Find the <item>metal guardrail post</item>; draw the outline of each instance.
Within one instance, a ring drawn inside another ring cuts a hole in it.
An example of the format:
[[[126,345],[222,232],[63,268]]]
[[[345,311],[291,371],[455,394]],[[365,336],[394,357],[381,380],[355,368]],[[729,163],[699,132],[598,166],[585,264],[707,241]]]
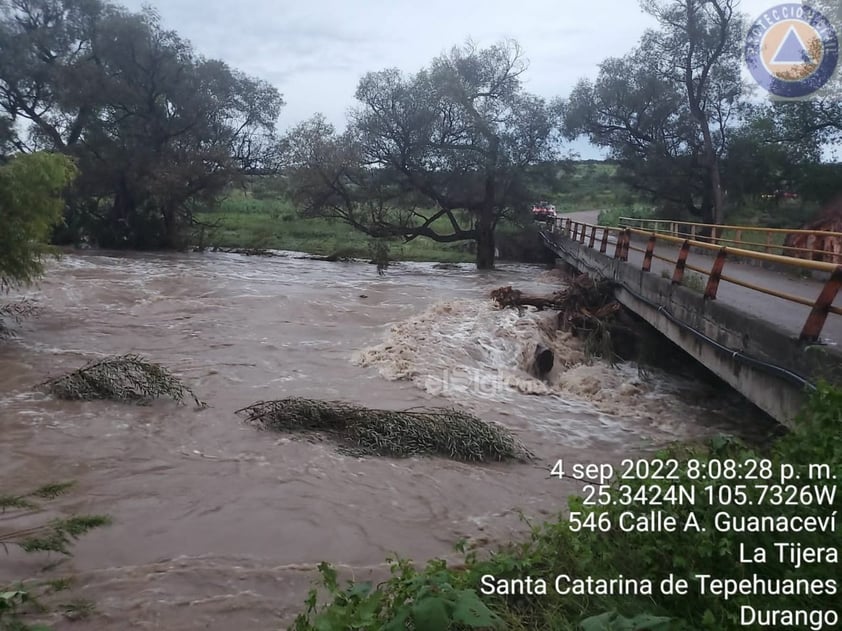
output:
[[[622,261],[628,261],[628,257],[630,244],[630,237],[631,233],[630,229],[626,229],[623,233],[622,238],[622,245],[620,257]]]
[[[649,239],[645,253],[643,262],[642,271],[646,272],[650,272],[656,239],[656,235],[652,234]]]
[[[579,240],[580,244],[584,244],[585,242],[586,232],[586,228],[587,228],[586,224],[582,224],[581,227],[580,235]]]
[[[614,258],[617,259],[621,259],[622,253],[622,249],[623,237],[624,231],[617,234],[617,239],[615,247]]]
[[[713,264],[705,291],[704,296],[705,299],[715,300],[717,293],[719,284],[727,253],[727,249],[723,247],[720,250]]]
[[[686,265],[686,261],[690,250],[690,245],[689,240],[685,240],[680,249],[672,279],[672,284],[680,284],[682,281]]]
[[[813,342],[817,341],[829,313],[829,310],[842,286],[842,266],[838,266],[832,273],[829,279],[825,285],[805,323],[800,336],[801,341]]]
[[[604,254],[606,252],[608,243],[608,237],[609,233],[607,228],[602,228],[602,237],[599,251]]]
[[[588,247],[591,249],[594,247],[596,234],[596,226],[594,225],[592,226],[591,227],[591,233]]]

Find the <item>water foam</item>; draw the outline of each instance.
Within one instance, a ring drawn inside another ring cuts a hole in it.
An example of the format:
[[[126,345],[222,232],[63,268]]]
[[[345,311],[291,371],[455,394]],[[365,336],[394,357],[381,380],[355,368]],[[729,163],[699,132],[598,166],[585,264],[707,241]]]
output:
[[[591,411],[604,420],[608,417],[636,418],[658,426],[669,434],[681,434],[680,428],[687,420],[692,406],[676,400],[675,392],[698,386],[659,372],[651,378],[643,378],[636,363],[623,363],[613,366],[601,361],[587,362],[581,340],[558,330],[554,312],[499,310],[488,300],[454,300],[433,305],[422,313],[392,326],[385,342],[357,353],[353,360],[360,366],[376,367],[383,377],[390,380],[408,380],[429,393],[467,404],[481,400],[523,404],[531,396],[557,398],[560,409]],[[530,373],[530,364],[539,344],[554,351],[554,368],[541,380]]]

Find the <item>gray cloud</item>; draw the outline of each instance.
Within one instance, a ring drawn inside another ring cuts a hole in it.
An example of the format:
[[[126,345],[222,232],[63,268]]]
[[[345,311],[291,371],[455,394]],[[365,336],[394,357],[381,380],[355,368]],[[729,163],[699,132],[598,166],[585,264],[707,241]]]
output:
[[[595,75],[599,63],[607,57],[622,55],[633,47],[645,29],[654,24],[634,0],[593,0],[587,4],[544,0],[423,0],[237,0],[152,0],[167,28],[172,28],[191,41],[199,54],[219,58],[247,73],[272,82],[282,92],[287,103],[279,122],[284,129],[320,112],[341,128],[347,109],[355,103],[353,97],[358,80],[366,72],[394,66],[413,73],[437,55],[469,38],[484,46],[509,37],[519,41],[531,63],[524,81],[528,90],[546,98],[566,95],[579,78]],[[763,0],[744,0],[742,8],[753,17],[776,3]],[[149,0],[115,0],[135,11]],[[584,142],[576,148],[586,157],[595,156],[595,151]]]

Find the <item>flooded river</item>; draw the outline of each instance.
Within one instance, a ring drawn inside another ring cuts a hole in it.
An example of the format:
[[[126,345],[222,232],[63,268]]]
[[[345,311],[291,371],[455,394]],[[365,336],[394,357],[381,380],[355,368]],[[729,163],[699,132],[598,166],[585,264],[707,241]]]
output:
[[[448,554],[460,537],[493,544],[522,532],[518,511],[537,518],[561,510],[574,485],[547,477],[550,465],[559,458],[603,463],[665,442],[749,429],[744,410],[693,380],[625,366],[587,365],[576,341],[553,333],[552,314],[494,310],[487,294],[503,284],[541,293],[559,289],[559,276],[538,267],[503,265],[496,272],[480,273],[468,265],[442,270],[431,264],[399,264],[380,277],[372,265],[219,254],[141,255],[73,254],[51,265],[41,286],[26,293],[40,305],[40,315],[20,326],[17,339],[0,343],[0,476],[3,492],[20,491],[51,480],[77,480],[77,491],[56,503],[61,510],[109,513],[115,523],[81,539],[72,558],[44,575],[77,577],[73,595],[94,600],[98,611],[86,622],[53,621],[57,629],[282,629],[299,610],[317,563],[326,559],[359,577],[382,571],[384,558],[392,552],[421,559]],[[340,399],[380,408],[458,404],[509,427],[540,459],[533,465],[468,465],[437,459],[358,459],[337,455],[329,444],[296,441],[244,425],[232,412],[255,401],[288,396]],[[136,352],[179,373],[210,407],[203,411],[162,401],[146,407],[100,402],[58,402],[33,391],[36,384],[104,355]],[[0,557],[0,582],[39,573],[48,560],[13,553]],[[538,342],[553,347],[558,361],[546,383],[532,379],[523,368]]]

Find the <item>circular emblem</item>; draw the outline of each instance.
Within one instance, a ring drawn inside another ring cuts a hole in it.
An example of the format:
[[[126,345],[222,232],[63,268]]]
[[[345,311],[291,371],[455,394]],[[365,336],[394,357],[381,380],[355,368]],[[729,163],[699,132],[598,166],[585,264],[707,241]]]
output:
[[[746,62],[754,79],[770,93],[780,97],[791,98],[805,97],[817,91],[827,83],[836,69],[839,59],[839,40],[835,29],[828,19],[814,8],[802,4],[791,3],[778,5],[768,10],[755,21],[749,30],[745,48]]]

